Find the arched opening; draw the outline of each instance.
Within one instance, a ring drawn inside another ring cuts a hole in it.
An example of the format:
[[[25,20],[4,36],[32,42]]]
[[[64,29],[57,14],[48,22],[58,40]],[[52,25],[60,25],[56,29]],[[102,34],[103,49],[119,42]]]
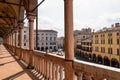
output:
[[[45,50],[49,49],[48,48],[47,46]]]
[[[81,53],[81,59],[85,58],[84,57],[84,53]]]
[[[56,46],[54,46],[54,51],[57,51]]]
[[[111,60],[111,66],[114,67],[119,68],[119,63],[117,59],[113,58]]]
[[[102,56],[100,55],[98,55],[98,61],[96,61],[100,64],[102,64]]]
[[[44,51],[44,47],[41,47],[41,51]]]
[[[75,54],[76,59],[80,58],[79,57],[79,51],[76,51]]]
[[[92,55],[90,53],[88,56],[88,60],[91,61],[92,59]]]
[[[87,60],[88,60],[88,54],[86,52],[85,54],[84,57],[85,55],[84,59]]]
[[[81,58],[81,54],[82,55],[80,51],[79,56],[79,58]]]
[[[93,54],[92,59],[93,62],[96,62],[96,54]]]
[[[37,50],[40,50],[40,47],[37,47]]]
[[[106,55],[104,58],[104,65],[110,66],[110,61]]]

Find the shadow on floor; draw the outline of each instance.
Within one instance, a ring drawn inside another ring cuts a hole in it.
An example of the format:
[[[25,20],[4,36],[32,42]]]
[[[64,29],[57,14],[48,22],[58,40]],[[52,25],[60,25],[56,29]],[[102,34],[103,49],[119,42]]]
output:
[[[24,65],[22,60],[19,59],[15,56],[10,53],[11,54],[11,58],[12,56],[15,60],[16,61],[11,61],[6,63],[0,64],[1,67],[2,65],[7,64],[13,62],[17,62],[22,68],[24,70],[13,75],[7,77],[2,80],[12,80],[24,74],[25,73],[33,80],[39,80],[31,71],[31,69],[27,69],[25,65]],[[9,52],[10,52],[10,51],[9,50]],[[23,78],[23,80],[24,80],[24,79]]]

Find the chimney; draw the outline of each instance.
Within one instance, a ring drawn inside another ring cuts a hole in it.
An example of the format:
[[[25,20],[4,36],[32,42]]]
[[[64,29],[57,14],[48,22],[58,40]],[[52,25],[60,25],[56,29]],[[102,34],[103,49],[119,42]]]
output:
[[[120,27],[120,23],[115,23],[115,27]]]

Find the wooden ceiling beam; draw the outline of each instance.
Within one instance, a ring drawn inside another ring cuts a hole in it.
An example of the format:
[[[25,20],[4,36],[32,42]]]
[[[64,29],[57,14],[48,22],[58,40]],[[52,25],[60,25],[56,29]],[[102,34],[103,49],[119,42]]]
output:
[[[11,17],[5,16],[0,16],[0,18],[6,18],[13,19],[17,19],[15,17]]]
[[[20,4],[8,2],[4,1],[0,1],[0,3],[8,4],[17,6],[21,5],[19,6],[25,6],[22,4]]]

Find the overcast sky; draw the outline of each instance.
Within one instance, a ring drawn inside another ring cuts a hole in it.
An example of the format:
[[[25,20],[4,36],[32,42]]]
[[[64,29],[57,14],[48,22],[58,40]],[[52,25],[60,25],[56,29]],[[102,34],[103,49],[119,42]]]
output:
[[[83,28],[91,27],[93,29],[98,30],[103,28],[104,27],[108,27],[112,25],[112,24],[116,22],[120,22],[120,0],[73,0],[74,10],[74,30],[79,30]],[[58,36],[63,36],[64,34],[64,0],[45,0],[45,2],[40,6],[39,6],[38,10],[39,8],[39,19],[38,23],[39,21],[38,27],[39,25],[39,29],[52,29],[58,31]],[[39,0],[40,3],[41,0]]]

